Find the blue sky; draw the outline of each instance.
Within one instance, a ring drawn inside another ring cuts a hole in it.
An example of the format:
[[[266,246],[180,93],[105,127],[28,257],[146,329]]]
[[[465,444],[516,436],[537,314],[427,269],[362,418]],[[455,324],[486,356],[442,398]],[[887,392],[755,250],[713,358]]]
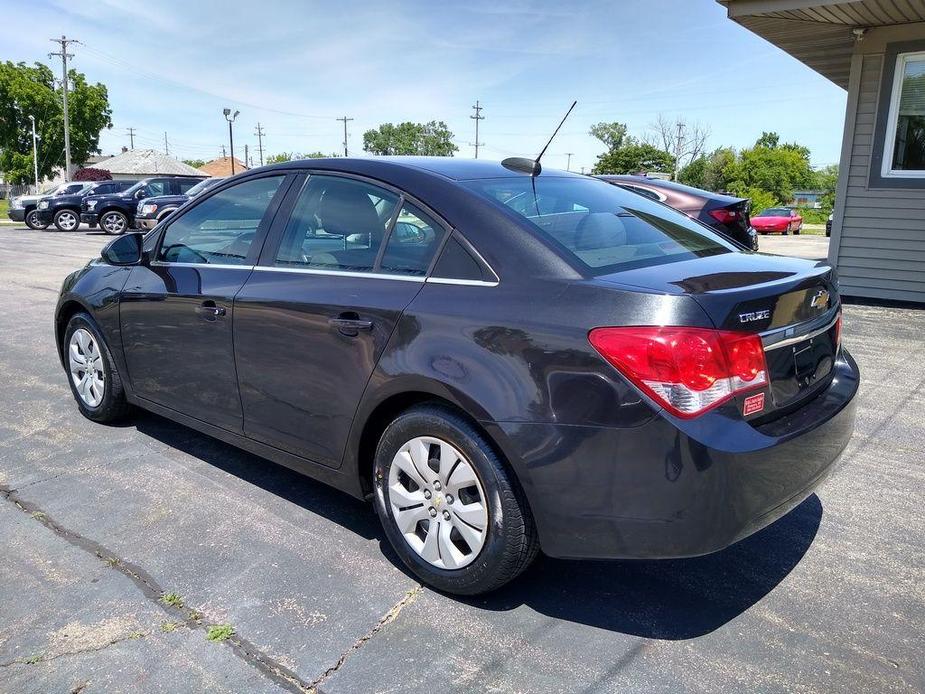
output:
[[[712,0],[630,0],[588,1],[468,0],[464,2],[372,2],[236,1],[37,0],[29,3],[0,0],[0,60],[48,62],[49,37],[65,34],[84,43],[73,47],[75,68],[109,87],[114,127],[100,138],[104,153],[114,153],[129,142],[126,127],[136,128],[135,146],[162,148],[165,130],[171,153],[183,158],[213,159],[228,140],[222,107],[241,110],[235,125],[235,153],[242,158],[245,142],[256,156],[255,124],[263,124],[265,151],[341,151],[342,115],[350,116],[350,154],[361,154],[363,132],[383,122],[445,120],[454,133],[460,156],[471,157],[474,132],[471,107],[478,98],[483,107],[480,138],[486,144],[479,157],[500,159],[513,154],[536,155],[573,99],[580,102],[544,159],[547,166],[566,167],[566,152],[573,152],[572,169],[590,168],[604,147],[587,133],[590,125],[601,120],[627,122],[631,133],[642,136],[658,115],[698,122],[710,128],[709,146],[748,146],[765,130],[777,130],[784,140],[809,145],[815,166],[837,162],[846,100],[844,91],[726,18],[724,9]]]

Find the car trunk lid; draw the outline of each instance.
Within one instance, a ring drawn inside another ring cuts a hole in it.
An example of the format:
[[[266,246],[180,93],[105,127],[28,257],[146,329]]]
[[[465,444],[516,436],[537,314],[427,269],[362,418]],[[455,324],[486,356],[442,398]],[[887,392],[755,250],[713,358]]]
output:
[[[688,295],[701,306],[718,329],[761,333],[768,369],[769,387],[738,396],[744,416],[750,419],[788,412],[813,396],[830,381],[838,344],[840,303],[833,269],[826,263],[793,258],[744,253],[726,253],[720,255],[617,272],[598,278],[607,282],[657,293]]]

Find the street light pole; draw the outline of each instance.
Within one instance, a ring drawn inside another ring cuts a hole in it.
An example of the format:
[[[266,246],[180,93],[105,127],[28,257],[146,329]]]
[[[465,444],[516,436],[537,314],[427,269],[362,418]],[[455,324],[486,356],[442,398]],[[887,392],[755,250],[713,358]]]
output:
[[[35,189],[35,193],[38,194],[39,190],[38,164],[37,157],[37,136],[36,132],[35,119],[33,115],[28,116],[31,121],[33,145],[33,159],[34,167]]]
[[[233,133],[232,125],[235,119],[240,113],[236,110],[232,115],[231,108],[226,108],[222,111],[228,123],[229,133],[229,140],[231,160],[231,175],[235,175],[234,158]]]

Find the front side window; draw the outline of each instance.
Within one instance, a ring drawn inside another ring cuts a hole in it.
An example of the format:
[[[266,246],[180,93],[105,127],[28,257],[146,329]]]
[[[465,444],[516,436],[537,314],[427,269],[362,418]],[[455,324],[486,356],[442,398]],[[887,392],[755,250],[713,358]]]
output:
[[[280,175],[249,180],[226,189],[208,198],[175,219],[167,228],[158,253],[158,260],[166,262],[209,264],[245,264],[259,226],[284,178]]]
[[[153,197],[168,194],[167,183],[166,181],[152,181],[145,186],[145,197]]]
[[[551,241],[568,256],[596,274],[681,261],[699,257],[737,252],[736,246],[708,228],[665,206],[600,180],[575,177],[524,177],[472,180],[463,184],[485,197],[523,217],[531,231]]]
[[[897,58],[885,149],[883,171],[883,176],[908,177],[925,176],[925,53],[900,54]]]
[[[186,194],[201,182],[196,179],[182,179],[178,181],[179,185],[179,194]]]
[[[295,267],[347,271],[373,271],[398,201],[398,196],[386,190],[364,182],[335,176],[311,175],[304,185],[286,228],[276,258],[276,265]]]

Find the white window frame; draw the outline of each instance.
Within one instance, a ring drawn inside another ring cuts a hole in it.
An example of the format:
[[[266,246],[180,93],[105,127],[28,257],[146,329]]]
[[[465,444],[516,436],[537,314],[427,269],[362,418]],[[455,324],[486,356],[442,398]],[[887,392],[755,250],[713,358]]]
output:
[[[892,161],[895,148],[895,142],[898,124],[898,112],[901,93],[902,79],[905,73],[906,64],[911,60],[918,60],[925,61],[925,51],[902,53],[897,55],[893,76],[893,82],[887,124],[887,129],[885,134],[881,173],[882,178],[925,178],[925,170],[892,169]]]

